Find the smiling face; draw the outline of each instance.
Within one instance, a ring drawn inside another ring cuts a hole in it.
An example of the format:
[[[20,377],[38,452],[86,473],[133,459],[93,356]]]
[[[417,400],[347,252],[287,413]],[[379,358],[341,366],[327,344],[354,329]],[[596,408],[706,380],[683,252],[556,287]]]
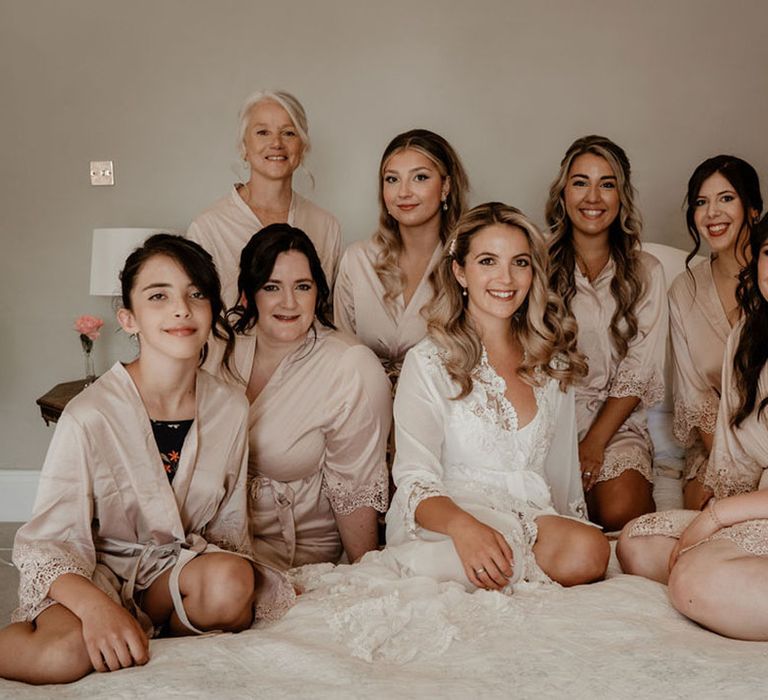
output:
[[[709,245],[713,252],[718,253],[734,249],[745,233],[745,213],[741,200],[730,182],[720,173],[716,172],[703,182],[694,204],[694,221],[699,234]]]
[[[608,161],[604,158],[592,153],[584,153],[574,159],[569,170],[564,193],[565,207],[575,236],[607,236],[609,229],[619,212],[620,204],[617,179]]]
[[[297,130],[288,112],[276,102],[266,99],[251,107],[243,141],[245,156],[253,174],[272,180],[280,180],[292,177],[293,173],[301,163],[304,151],[304,146]]]
[[[256,292],[255,299],[258,315],[257,327],[260,335],[276,343],[295,343],[304,339],[314,319],[317,296],[317,288],[312,276],[308,260],[304,254],[295,250],[290,250],[277,256],[273,270],[267,282]]]
[[[439,220],[442,201],[447,195],[450,187],[449,179],[442,176],[435,162],[418,150],[406,149],[392,155],[386,163],[382,173],[382,195],[387,210],[401,227],[418,227]]]
[[[472,236],[463,267],[457,261],[453,261],[453,272],[460,285],[467,290],[467,310],[480,328],[501,321],[508,322],[525,301],[533,280],[532,258],[528,238],[520,228],[504,224],[495,224],[481,229]]]
[[[138,334],[142,356],[149,354],[160,355],[173,359],[198,361],[212,326],[212,313],[210,300],[194,285],[181,265],[169,256],[159,254],[146,260],[136,276],[131,294],[131,309],[120,309],[117,318],[124,330],[130,334]]]

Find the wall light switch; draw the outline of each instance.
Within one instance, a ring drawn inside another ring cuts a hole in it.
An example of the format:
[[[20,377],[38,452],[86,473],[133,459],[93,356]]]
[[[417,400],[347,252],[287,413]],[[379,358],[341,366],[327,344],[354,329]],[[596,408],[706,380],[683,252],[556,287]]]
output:
[[[90,172],[91,184],[95,186],[108,185],[114,185],[114,170],[112,161],[90,161]]]

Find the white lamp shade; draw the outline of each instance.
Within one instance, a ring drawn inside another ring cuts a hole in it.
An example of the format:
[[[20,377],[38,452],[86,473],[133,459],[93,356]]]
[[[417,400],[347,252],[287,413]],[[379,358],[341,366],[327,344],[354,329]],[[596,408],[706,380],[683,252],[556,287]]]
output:
[[[90,295],[120,296],[120,289],[119,274],[122,269],[129,254],[138,247],[152,234],[166,232],[172,233],[171,229],[139,228],[96,228],[93,232],[90,283]]]

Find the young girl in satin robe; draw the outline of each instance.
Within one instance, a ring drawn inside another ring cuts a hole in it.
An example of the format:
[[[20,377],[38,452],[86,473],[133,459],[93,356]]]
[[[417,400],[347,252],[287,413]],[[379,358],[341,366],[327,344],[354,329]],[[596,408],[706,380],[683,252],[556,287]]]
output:
[[[14,614],[15,623],[0,631],[0,677],[34,683],[72,682],[94,670],[107,672],[148,662],[150,637],[160,632],[179,635],[216,630],[238,631],[248,628],[255,617],[275,615],[290,604],[294,593],[280,575],[249,560],[251,550],[246,520],[247,406],[242,394],[198,368],[210,332],[231,344],[232,332],[221,317],[220,284],[210,256],[198,245],[175,235],[157,234],[129,256],[121,276],[123,307],[117,312],[121,327],[138,338],[140,355],[128,365],[118,363],[68,404],[60,419],[45,460],[32,519],[17,532],[13,557],[20,574],[19,607]]]

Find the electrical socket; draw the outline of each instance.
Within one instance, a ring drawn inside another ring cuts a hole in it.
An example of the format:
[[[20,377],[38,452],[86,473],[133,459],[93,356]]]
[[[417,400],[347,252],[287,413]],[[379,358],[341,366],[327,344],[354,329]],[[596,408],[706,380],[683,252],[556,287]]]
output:
[[[91,184],[95,186],[114,185],[114,170],[112,161],[90,161],[90,172]]]

